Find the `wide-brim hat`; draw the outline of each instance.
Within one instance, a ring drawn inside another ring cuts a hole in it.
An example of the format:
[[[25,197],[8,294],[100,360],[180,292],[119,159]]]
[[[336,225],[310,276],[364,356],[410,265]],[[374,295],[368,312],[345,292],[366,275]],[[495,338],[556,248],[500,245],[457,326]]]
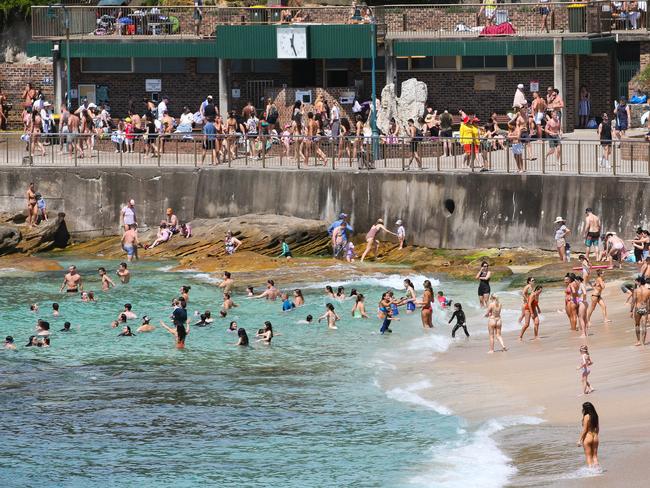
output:
[[[559,216],[555,219],[554,223],[565,222],[565,219],[560,216]]]

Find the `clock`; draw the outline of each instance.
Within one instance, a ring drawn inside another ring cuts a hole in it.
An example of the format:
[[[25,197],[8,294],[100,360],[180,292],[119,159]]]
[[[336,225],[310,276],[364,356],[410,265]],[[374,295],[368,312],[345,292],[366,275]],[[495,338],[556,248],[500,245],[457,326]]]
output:
[[[277,59],[307,59],[307,31],[306,27],[279,27],[276,32],[277,54]]]

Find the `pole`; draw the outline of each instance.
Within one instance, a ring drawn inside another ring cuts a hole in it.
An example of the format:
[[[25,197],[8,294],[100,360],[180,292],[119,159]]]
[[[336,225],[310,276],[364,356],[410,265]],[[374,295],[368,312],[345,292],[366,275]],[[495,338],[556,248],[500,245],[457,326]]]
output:
[[[379,151],[378,143],[379,143],[377,127],[376,123],[377,111],[376,101],[377,97],[376,90],[376,59],[377,55],[376,48],[376,17],[373,16],[373,19],[370,25],[371,29],[371,58],[372,62],[371,67],[371,84],[372,88],[371,101],[371,117],[372,139],[372,161],[373,167]]]
[[[66,101],[66,105],[69,111],[71,108],[70,92],[71,90],[71,77],[70,54],[70,24],[69,13],[66,7],[63,4],[64,20],[64,24],[66,32],[66,70],[67,80]]]

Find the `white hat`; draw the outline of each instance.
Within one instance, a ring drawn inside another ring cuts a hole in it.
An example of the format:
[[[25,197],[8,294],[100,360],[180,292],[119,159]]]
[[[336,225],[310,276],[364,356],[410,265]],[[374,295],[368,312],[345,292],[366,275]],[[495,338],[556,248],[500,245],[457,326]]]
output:
[[[555,219],[554,223],[565,222],[565,220],[560,216],[559,216]]]
[[[97,105],[96,104],[91,102],[91,103],[88,104],[88,108],[97,108]]]
[[[396,225],[402,225],[402,220],[400,219],[396,221]]]
[[[523,89],[524,87],[524,85],[520,83],[520,84],[517,85],[518,90],[519,89]]]
[[[129,202],[130,205],[135,205],[135,200],[133,199],[132,198]]]

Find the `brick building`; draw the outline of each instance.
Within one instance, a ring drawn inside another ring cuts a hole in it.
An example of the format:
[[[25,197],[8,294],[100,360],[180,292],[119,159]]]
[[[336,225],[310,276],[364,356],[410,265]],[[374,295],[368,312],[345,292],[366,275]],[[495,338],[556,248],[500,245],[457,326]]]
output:
[[[592,116],[610,110],[636,68],[650,59],[647,29],[630,30],[616,19],[611,2],[594,1],[585,6],[553,3],[548,20],[549,33],[540,31],[540,8],[531,4],[499,4],[491,12],[472,5],[427,5],[372,7],[376,26],[366,23],[349,7],[320,7],[297,9],[205,7],[202,12],[203,21],[197,34],[190,7],[169,7],[151,11],[122,8],[118,11],[91,7],[70,9],[70,70],[73,105],[84,94],[98,101],[109,99],[115,116],[124,116],[130,100],[169,95],[172,115],[178,115],[184,105],[195,111],[208,93],[216,97],[222,110],[229,108],[240,109],[249,99],[259,108],[264,98],[276,99],[282,115],[288,114],[297,96],[314,99],[318,94],[343,101],[342,110],[350,110],[353,97],[369,101],[371,93],[371,55],[376,52],[376,90],[379,95],[387,80],[399,83],[414,76],[428,85],[428,102],[440,110],[474,110],[482,119],[494,110],[502,114],[510,110],[516,85],[523,82],[529,99],[531,88],[558,87],[566,103],[564,122],[569,130],[576,124],[579,86],[586,85],[592,94]],[[34,39],[28,49],[30,55],[49,55],[54,48],[59,54],[53,69],[60,98],[65,90],[65,58],[67,52],[61,10],[33,7]],[[98,33],[98,20],[109,18],[109,27]],[[288,14],[305,22],[282,23]],[[508,35],[498,35],[505,26]]]

